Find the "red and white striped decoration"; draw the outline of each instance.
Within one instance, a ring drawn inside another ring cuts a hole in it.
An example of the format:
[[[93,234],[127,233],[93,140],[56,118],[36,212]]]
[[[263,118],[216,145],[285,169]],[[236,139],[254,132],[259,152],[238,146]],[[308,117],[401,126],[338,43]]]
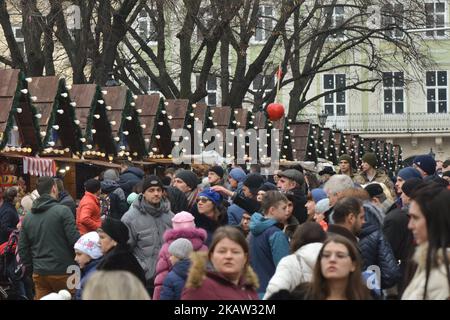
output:
[[[36,176],[56,176],[56,166],[55,161],[51,159],[47,159],[31,157],[23,157],[23,166],[24,174],[28,174]]]

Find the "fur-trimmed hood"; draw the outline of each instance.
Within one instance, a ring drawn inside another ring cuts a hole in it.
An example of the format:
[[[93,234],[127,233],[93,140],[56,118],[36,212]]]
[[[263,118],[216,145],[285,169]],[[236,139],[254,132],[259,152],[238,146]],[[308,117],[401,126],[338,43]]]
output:
[[[207,233],[204,229],[200,228],[187,228],[183,229],[168,229],[163,235],[164,242],[168,243],[173,241],[179,238],[185,238],[191,241],[194,251],[199,250],[203,245],[207,237]]]
[[[428,242],[425,243],[420,245],[416,248],[413,258],[416,263],[417,263],[419,268],[424,269],[426,268],[426,263],[428,247]],[[436,260],[435,260],[439,266],[444,264],[444,259],[443,250],[439,249],[437,252],[436,256]],[[450,248],[447,248],[447,256],[450,261]],[[432,259],[432,263],[434,263],[433,261]],[[437,266],[433,266],[431,267],[435,267]]]
[[[208,252],[193,252],[190,258],[192,262],[187,281],[186,282],[186,288],[199,288],[202,284],[205,278],[209,277],[228,285],[233,286],[235,285],[216,271],[213,268],[208,262]],[[250,266],[249,264],[246,271],[239,281],[239,286],[244,287],[249,287],[255,290],[259,287],[259,283],[258,278],[256,274]]]

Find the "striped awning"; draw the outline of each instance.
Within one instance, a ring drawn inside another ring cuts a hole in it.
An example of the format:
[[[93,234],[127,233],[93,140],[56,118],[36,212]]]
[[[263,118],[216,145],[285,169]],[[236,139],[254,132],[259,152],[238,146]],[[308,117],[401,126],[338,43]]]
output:
[[[56,165],[54,159],[49,159],[33,157],[23,157],[23,168],[24,174],[28,174],[36,176],[56,176]]]

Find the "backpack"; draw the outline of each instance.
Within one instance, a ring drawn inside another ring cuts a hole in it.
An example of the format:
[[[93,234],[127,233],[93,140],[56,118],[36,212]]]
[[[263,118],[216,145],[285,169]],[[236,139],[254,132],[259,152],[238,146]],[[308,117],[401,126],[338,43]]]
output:
[[[18,281],[22,279],[25,273],[25,268],[23,264],[20,259],[18,252],[18,248],[19,230],[14,230],[10,235],[8,241],[1,245],[0,250],[0,279],[3,281],[13,282]]]

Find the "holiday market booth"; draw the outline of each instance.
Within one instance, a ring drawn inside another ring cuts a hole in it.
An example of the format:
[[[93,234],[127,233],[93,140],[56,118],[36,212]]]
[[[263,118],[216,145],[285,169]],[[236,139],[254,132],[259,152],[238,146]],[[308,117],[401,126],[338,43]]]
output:
[[[318,161],[313,131],[313,128],[310,122],[298,122],[290,124],[290,131],[290,135],[292,150],[292,158],[295,161],[311,161],[316,162]]]
[[[322,129],[320,125],[318,124],[311,124],[312,133],[313,141],[314,139],[314,144],[316,147],[316,153],[318,158],[326,159],[323,137]]]

